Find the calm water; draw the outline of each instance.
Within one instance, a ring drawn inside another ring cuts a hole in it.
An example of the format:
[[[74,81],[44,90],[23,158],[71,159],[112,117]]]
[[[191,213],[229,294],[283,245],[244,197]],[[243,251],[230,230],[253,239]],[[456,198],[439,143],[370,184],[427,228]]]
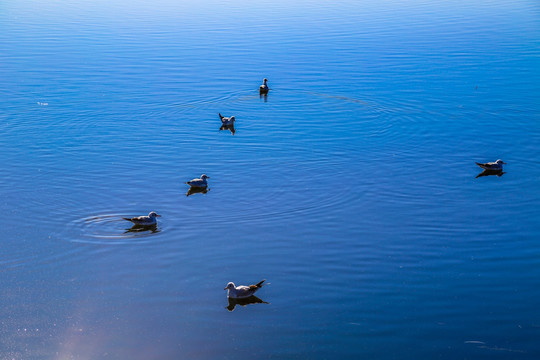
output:
[[[0,259],[0,359],[291,359],[536,359],[540,357],[540,166],[540,7],[537,1],[318,1],[227,2],[223,1],[52,1],[8,0],[0,3],[0,205],[3,218]],[[266,302],[227,310],[226,283],[249,284],[265,278],[269,284],[257,293]],[[145,214],[153,210],[163,215],[156,232],[131,232],[122,217]],[[475,178],[481,171],[474,163],[500,159],[506,160],[505,175]],[[188,196],[186,181],[205,173],[211,177],[208,193]],[[219,112],[237,117],[236,132],[220,131]],[[265,76],[272,90],[266,98],[260,98],[257,89]]]

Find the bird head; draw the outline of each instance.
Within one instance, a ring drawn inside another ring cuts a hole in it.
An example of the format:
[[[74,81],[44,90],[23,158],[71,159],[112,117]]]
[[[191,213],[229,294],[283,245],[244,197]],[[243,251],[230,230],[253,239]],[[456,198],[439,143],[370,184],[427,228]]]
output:
[[[161,217],[161,215],[159,215],[155,212],[153,211],[151,212],[150,212],[148,216],[152,218],[159,217]]]
[[[202,174],[201,177],[201,179],[206,180],[204,179],[209,179],[210,177],[205,174]]]
[[[224,289],[224,290],[233,289],[235,288],[235,284],[233,282],[229,282],[225,288]]]
[[[508,164],[506,163],[500,159],[499,159],[495,162],[500,165],[503,164]]]

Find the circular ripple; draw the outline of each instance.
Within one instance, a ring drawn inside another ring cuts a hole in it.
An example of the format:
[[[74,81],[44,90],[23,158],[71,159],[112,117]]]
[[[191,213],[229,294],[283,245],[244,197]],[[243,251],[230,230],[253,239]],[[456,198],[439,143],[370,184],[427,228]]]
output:
[[[122,218],[122,215],[116,214],[104,214],[73,220],[67,227],[70,234],[68,238],[71,242],[114,245],[133,244],[135,239],[137,243],[143,243],[148,242],[151,235],[156,235],[162,231],[162,226],[159,224],[153,227],[140,227],[133,226],[127,221]]]

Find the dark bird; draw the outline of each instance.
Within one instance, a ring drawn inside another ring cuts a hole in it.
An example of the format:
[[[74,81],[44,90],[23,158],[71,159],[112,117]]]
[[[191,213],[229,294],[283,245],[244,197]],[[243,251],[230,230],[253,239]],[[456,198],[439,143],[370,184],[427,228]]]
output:
[[[265,94],[268,93],[269,89],[268,84],[267,86],[267,81],[268,81],[265,77],[263,80],[263,84],[259,86],[259,91],[261,94]]]
[[[234,125],[235,120],[235,116],[227,117],[222,116],[219,112],[219,116],[223,125]]]

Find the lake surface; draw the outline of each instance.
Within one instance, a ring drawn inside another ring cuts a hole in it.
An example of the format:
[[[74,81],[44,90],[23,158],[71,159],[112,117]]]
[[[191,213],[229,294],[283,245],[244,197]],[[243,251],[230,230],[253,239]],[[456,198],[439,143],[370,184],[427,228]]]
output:
[[[518,0],[440,1],[190,1],[6,1],[0,4],[0,205],[3,220],[0,259],[0,359],[533,359],[540,358],[540,123],[540,7],[537,1]],[[252,284],[264,279],[268,282],[257,294],[265,303],[229,306],[224,288],[227,283]],[[132,232],[123,217],[148,214],[152,210],[162,215],[155,231]],[[475,177],[482,171],[475,163],[500,159],[508,163],[502,176]],[[186,196],[188,180],[207,173],[210,191]],[[220,129],[219,113],[236,116],[235,133]],[[266,76],[271,89],[267,97],[259,97],[258,87]]]

